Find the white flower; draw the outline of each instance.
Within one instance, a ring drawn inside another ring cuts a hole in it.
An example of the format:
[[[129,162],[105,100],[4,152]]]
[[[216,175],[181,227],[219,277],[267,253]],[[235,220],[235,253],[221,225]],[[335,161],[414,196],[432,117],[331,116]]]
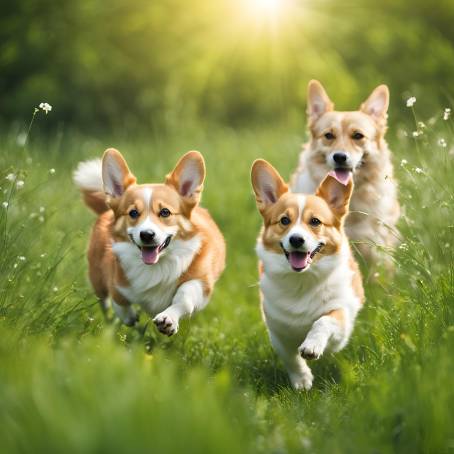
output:
[[[416,102],[416,97],[412,96],[413,97],[408,98],[406,102],[406,106],[408,107],[412,107]]]
[[[415,171],[416,173],[421,174],[425,172],[421,169],[422,168],[417,167],[416,166]]]
[[[39,256],[42,258],[46,257],[47,254],[45,253],[43,253]]]
[[[55,175],[55,171],[56,172],[54,168],[50,168],[52,169],[49,169],[49,173],[53,175],[54,173]]]
[[[41,222],[44,222],[44,217],[43,216],[39,216],[38,220]]]
[[[26,261],[26,257],[24,256],[18,256],[18,260],[22,261]]]
[[[420,131],[413,131],[412,134],[413,137],[415,138],[422,134]]]
[[[15,180],[16,177],[14,173],[9,173],[5,178],[6,180],[11,181],[11,182]]]
[[[2,205],[5,209],[8,208],[9,204],[9,203],[5,201],[5,202],[2,203]]]
[[[400,250],[408,250],[408,245],[406,243],[402,243],[399,247]]]
[[[417,123],[418,127],[418,128],[422,129],[426,128],[426,126],[424,122],[420,121]]]
[[[54,286],[56,287],[53,287],[53,291],[56,292],[58,291],[58,287]]]
[[[16,185],[17,189],[21,189],[24,185],[24,181],[22,180],[18,180],[16,183]]]
[[[42,205],[39,209],[39,212],[42,213],[45,211],[45,207],[43,206]]]
[[[445,120],[445,121],[449,119],[451,113],[451,109],[449,108],[445,108],[444,112],[443,113],[443,120]]]
[[[402,159],[400,164],[402,167],[406,165],[408,162],[406,159]]]
[[[46,115],[52,110],[52,106],[50,104],[43,102],[39,104],[39,108],[45,111]]]
[[[445,139],[444,138],[440,138],[438,141],[438,145],[444,148],[448,147],[447,146],[447,143]]]

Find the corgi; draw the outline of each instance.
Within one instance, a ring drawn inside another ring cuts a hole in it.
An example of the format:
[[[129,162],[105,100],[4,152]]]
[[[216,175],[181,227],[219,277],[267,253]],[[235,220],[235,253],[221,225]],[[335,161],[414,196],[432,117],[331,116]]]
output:
[[[89,278],[104,311],[108,309],[110,302],[116,314],[125,325],[132,326],[139,320],[132,305],[137,304],[152,317],[157,329],[168,337],[178,332],[180,318],[189,316],[206,306],[213,291],[214,285],[225,267],[225,244],[223,236],[208,212],[199,206],[205,175],[205,164],[202,155],[195,151],[188,152],[181,158],[162,184],[138,184],[121,153],[112,148],[106,150],[102,159],[80,163],[74,174],[74,181],[81,191],[86,204],[99,216],[94,225],[88,247]]]
[[[349,241],[344,231],[344,221],[348,213],[348,207],[353,188],[352,179],[338,181],[334,172],[329,173],[318,187],[314,195],[290,192],[288,186],[279,174],[266,160],[256,160],[252,166],[251,179],[258,209],[263,217],[263,226],[257,242],[256,250],[260,263],[260,283],[262,312],[272,345],[287,369],[292,386],[298,390],[308,390],[312,387],[313,376],[306,360],[318,359],[326,351],[339,351],[346,345],[352,332],[356,316],[364,302],[364,293],[360,271],[350,249]]]
[[[392,258],[390,254],[382,253],[384,249],[392,249],[397,243],[397,233],[396,226],[400,213],[400,209],[397,194],[397,185],[393,175],[393,166],[389,149],[384,137],[387,129],[387,113],[389,102],[389,91],[386,85],[379,85],[357,111],[341,112],[334,110],[334,105],[319,81],[311,80],[308,86],[308,105],[307,110],[310,138],[300,155],[299,165],[290,182],[293,192],[313,193],[329,171],[334,171],[338,179],[345,182],[353,175],[355,189],[350,204],[350,213],[345,222],[345,230],[349,238],[355,241],[359,251],[369,265],[383,263],[387,269],[392,269]]]

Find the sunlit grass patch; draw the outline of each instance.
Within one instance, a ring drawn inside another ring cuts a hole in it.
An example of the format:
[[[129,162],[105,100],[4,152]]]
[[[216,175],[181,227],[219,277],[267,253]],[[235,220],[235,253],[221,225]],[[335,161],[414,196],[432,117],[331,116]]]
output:
[[[432,118],[416,118],[416,123],[389,130],[403,213],[399,226],[400,246],[393,252],[397,273],[391,279],[380,269],[374,281],[366,285],[367,302],[359,317],[350,345],[339,354],[324,357],[314,365],[316,378],[312,392],[299,394],[291,390],[284,370],[271,349],[258,306],[257,268],[254,247],[260,221],[249,184],[249,166],[257,156],[271,160],[285,176],[294,168],[303,137],[283,128],[240,131],[201,127],[138,138],[91,139],[68,133],[45,141],[33,136],[25,148],[12,132],[1,137],[0,174],[0,334],[0,434],[5,452],[187,451],[192,452],[447,452],[454,446],[452,409],[454,404],[452,351],[454,347],[453,191],[454,134],[451,117],[442,109]],[[170,340],[158,334],[144,313],[136,330],[105,322],[86,278],[85,247],[94,216],[84,207],[70,177],[77,161],[100,155],[106,146],[116,145],[124,154],[140,181],[162,181],[178,156],[190,149],[199,149],[206,158],[208,173],[203,201],[224,232],[228,243],[228,265],[208,308],[182,324],[180,333]]]

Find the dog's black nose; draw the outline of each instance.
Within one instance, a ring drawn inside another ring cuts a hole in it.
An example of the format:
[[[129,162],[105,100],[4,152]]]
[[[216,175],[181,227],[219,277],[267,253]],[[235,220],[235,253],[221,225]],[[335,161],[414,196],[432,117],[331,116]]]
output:
[[[150,244],[153,240],[155,236],[155,233],[152,231],[150,230],[140,231],[140,237],[141,241],[145,244]]]
[[[297,248],[301,247],[304,243],[304,239],[300,236],[296,235],[292,235],[289,239],[290,244],[295,248]]]
[[[334,161],[338,164],[345,164],[347,157],[346,153],[340,152],[336,152],[338,153],[334,153],[333,158]]]

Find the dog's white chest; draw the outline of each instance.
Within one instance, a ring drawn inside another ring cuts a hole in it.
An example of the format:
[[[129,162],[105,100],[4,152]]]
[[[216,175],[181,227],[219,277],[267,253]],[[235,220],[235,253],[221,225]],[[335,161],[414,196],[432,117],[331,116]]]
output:
[[[140,305],[148,313],[153,316],[170,306],[178,286],[178,281],[181,276],[189,267],[200,248],[201,242],[200,237],[196,236],[187,241],[177,240],[172,241],[166,252],[155,265],[147,265],[143,263],[139,249],[130,243],[126,242],[114,243],[113,250],[119,259],[130,285],[126,287],[118,287],[119,292],[131,303]]]
[[[258,250],[260,259],[264,262],[265,272],[262,276],[260,284],[263,295],[263,308],[267,324],[270,330],[285,338],[295,338],[299,343],[303,339],[314,322],[323,315],[333,310],[341,308],[346,312],[346,317],[353,318],[360,306],[360,302],[354,292],[351,284],[353,273],[348,264],[348,256],[346,252],[336,256],[322,258],[314,268],[303,274],[289,273],[283,272],[289,267],[282,255],[270,253],[259,246]]]

